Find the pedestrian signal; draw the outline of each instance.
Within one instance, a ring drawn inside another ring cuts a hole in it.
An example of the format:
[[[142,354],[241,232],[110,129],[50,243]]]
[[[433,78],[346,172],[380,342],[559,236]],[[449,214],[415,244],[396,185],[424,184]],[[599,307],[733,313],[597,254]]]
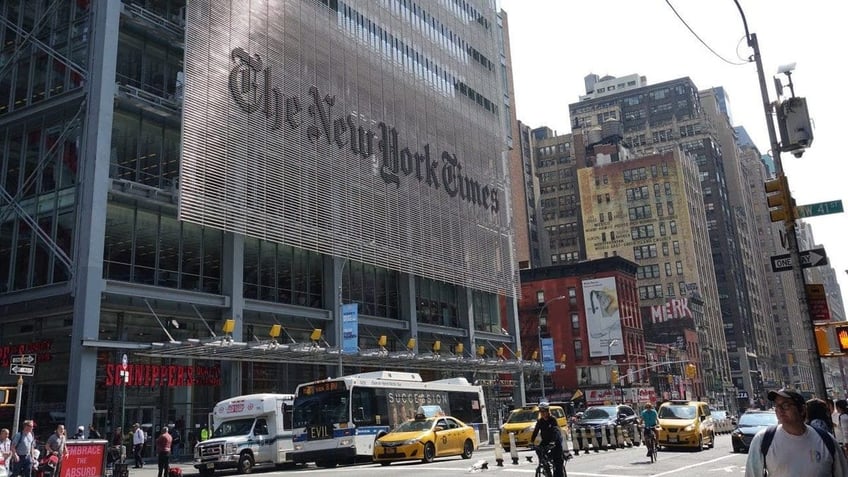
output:
[[[848,326],[836,326],[835,331],[836,335],[838,344],[841,352],[848,352]]]

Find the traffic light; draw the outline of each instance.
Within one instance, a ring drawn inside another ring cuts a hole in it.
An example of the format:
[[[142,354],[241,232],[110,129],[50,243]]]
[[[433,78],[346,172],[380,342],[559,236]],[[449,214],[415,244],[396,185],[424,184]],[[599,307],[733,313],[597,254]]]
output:
[[[618,369],[612,368],[610,374],[610,379],[611,383],[617,383],[619,380],[619,373]]]
[[[835,332],[838,344],[841,352],[848,352],[848,326],[835,326]]]
[[[781,175],[777,179],[765,182],[765,189],[767,196],[767,205],[771,209],[769,213],[771,222],[790,222],[794,220],[794,202],[789,191],[787,179],[785,175]]]
[[[695,364],[691,363],[690,363],[686,365],[686,376],[691,379],[695,377],[696,375],[697,368]]]
[[[826,329],[822,327],[815,327],[815,338],[818,351],[819,355],[822,356],[829,355],[830,351],[827,333]]]

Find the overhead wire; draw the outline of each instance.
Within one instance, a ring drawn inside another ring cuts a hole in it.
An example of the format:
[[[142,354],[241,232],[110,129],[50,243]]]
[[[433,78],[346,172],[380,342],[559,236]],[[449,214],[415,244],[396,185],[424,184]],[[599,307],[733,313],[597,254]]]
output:
[[[706,48],[715,56],[721,60],[731,65],[738,66],[746,65],[747,62],[743,63],[735,62],[727,59],[718,53],[703,40],[690,26],[686,21],[679,13],[669,0],[665,0],[667,4],[671,9],[676,16],[701,44]]]

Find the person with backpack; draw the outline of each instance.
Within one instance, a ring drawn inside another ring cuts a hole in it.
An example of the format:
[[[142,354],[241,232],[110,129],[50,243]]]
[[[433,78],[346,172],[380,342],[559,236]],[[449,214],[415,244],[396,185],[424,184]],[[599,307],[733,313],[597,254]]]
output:
[[[32,420],[25,420],[21,431],[17,432],[11,441],[10,470],[10,476],[14,477],[18,476],[29,477],[33,466],[33,458],[32,451],[34,450],[35,440],[33,432],[35,425]]]
[[[773,402],[778,422],[778,426],[771,426],[757,433],[751,442],[745,472],[745,477],[761,477],[765,475],[772,477],[848,477],[848,460],[837,444],[835,440],[828,432],[819,430],[806,424],[806,401],[800,393],[786,389],[768,392],[768,399]]]

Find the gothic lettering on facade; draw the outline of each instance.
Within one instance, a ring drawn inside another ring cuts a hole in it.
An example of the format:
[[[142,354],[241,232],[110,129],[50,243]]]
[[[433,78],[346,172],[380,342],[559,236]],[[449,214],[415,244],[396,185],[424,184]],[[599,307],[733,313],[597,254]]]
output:
[[[260,112],[267,118],[268,131],[279,131],[285,123],[291,130],[303,129],[307,139],[312,143],[324,142],[341,150],[347,149],[353,156],[366,160],[379,153],[381,162],[379,172],[382,181],[400,188],[402,178],[417,180],[436,190],[442,190],[450,197],[495,213],[499,213],[499,191],[494,184],[483,185],[475,178],[463,173],[461,161],[447,150],[439,154],[431,154],[431,144],[426,144],[418,151],[401,142],[401,135],[396,128],[384,122],[379,122],[375,131],[359,123],[354,115],[334,110],[336,96],[328,94],[323,96],[316,86],[310,86],[307,106],[297,96],[285,96],[275,84],[272,69],[266,65],[258,54],[251,55],[241,48],[236,48],[231,51],[232,68],[229,74],[229,92],[241,110],[248,114]]]

